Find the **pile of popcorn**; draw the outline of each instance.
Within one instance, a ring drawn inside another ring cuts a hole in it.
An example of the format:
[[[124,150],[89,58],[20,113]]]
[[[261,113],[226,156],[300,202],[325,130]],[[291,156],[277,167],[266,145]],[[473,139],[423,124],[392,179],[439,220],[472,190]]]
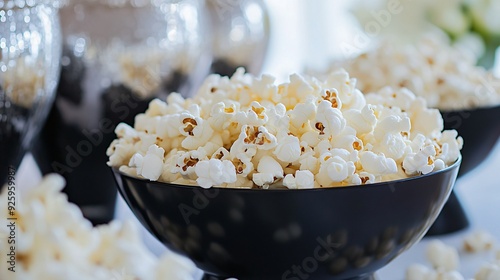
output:
[[[64,186],[64,180],[58,175],[49,175],[38,186],[23,193],[18,193],[16,197],[16,208],[14,216],[10,216],[7,210],[8,194],[6,186],[0,197],[0,218],[4,221],[14,221],[6,219],[15,217],[16,229],[14,239],[7,239],[11,234],[11,229],[5,225],[0,228],[0,253],[0,279],[45,280],[85,280],[89,279],[106,280],[115,279],[160,280],[165,279],[182,280],[193,279],[194,265],[186,260],[170,254],[166,255],[159,260],[147,250],[141,240],[137,230],[131,222],[121,223],[117,222],[93,228],[90,222],[83,217],[81,212],[77,206],[68,202],[66,196],[60,192]],[[15,247],[15,263],[10,263],[10,257],[8,253],[12,250],[11,246]]]
[[[409,267],[406,272],[406,280],[464,280],[465,278],[458,271],[460,264],[459,252],[455,247],[449,246],[438,240],[433,240],[428,245],[426,251],[426,257],[432,268],[421,264],[414,264]],[[496,242],[492,235],[485,231],[477,231],[469,234],[464,238],[463,245],[463,250],[467,253],[475,253],[491,251],[493,249]],[[474,276],[474,280],[496,280],[500,279],[500,251],[497,251],[495,258],[492,262],[486,262],[480,266]]]
[[[363,95],[356,87],[356,80],[343,70],[333,72],[322,81],[311,77],[305,78],[295,74],[290,76],[290,82],[276,85],[273,77],[265,75],[258,79],[239,68],[231,78],[212,75],[207,78],[193,99],[185,99],[175,92],[168,96],[166,103],[157,99],[151,102],[147,111],[136,116],[134,128],[122,123],[115,130],[118,137],[108,148],[108,164],[131,176],[186,185],[198,185],[204,188],[215,186],[237,188],[275,188],[302,189],[366,184],[415,176],[442,169],[454,163],[460,155],[462,140],[454,130],[443,131],[443,120],[438,110],[427,108],[425,100],[415,97],[409,90],[385,88],[376,94]]]
[[[377,91],[386,86],[390,86],[398,88],[407,88],[419,96],[424,97],[430,107],[447,110],[451,110],[490,106],[500,103],[500,80],[484,69],[475,65],[476,61],[473,56],[456,48],[451,47],[448,43],[437,36],[428,35],[424,37],[415,44],[407,45],[395,45],[388,41],[383,41],[373,49],[353,59],[334,64],[333,68],[341,67],[347,70],[351,76],[358,79],[358,87],[365,93]]]

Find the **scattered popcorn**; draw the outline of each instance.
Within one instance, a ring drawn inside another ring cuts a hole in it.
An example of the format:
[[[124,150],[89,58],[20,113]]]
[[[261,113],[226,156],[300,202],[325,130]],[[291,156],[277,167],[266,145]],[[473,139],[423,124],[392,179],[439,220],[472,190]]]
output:
[[[473,253],[475,252],[491,250],[493,247],[495,243],[495,238],[489,233],[485,231],[476,231],[466,236],[463,243],[465,251]]]
[[[433,240],[428,244],[426,251],[426,256],[428,260],[434,268],[439,269],[446,271],[451,271],[457,269],[459,265],[459,258],[458,251],[454,247],[448,246],[442,242],[438,240]]]
[[[357,85],[364,93],[376,92],[387,86],[398,88],[407,88],[417,95],[423,97],[429,106],[445,110],[454,110],[490,106],[500,103],[500,80],[482,68],[477,66],[474,58],[466,53],[452,47],[444,40],[439,37],[429,35],[422,38],[415,44],[400,46],[388,40],[383,42],[373,50],[364,53],[353,59],[334,64],[332,68],[344,67],[358,81]]]
[[[413,264],[407,268],[406,273],[406,280],[425,280],[430,278],[430,276],[433,272],[433,270],[423,265],[419,264]]]
[[[113,142],[107,152],[109,159],[108,164],[132,176],[172,183],[210,187],[278,188],[303,189],[367,184],[416,176],[442,169],[457,161],[463,144],[456,131],[443,131],[443,120],[438,110],[427,108],[426,102],[406,89],[396,89],[385,88],[376,93],[364,95],[356,87],[356,80],[343,70],[334,71],[323,80],[291,74],[289,83],[275,85],[272,76],[254,77],[241,68],[231,77],[209,76],[193,98],[186,99],[175,93],[169,95],[166,103],[157,99],[152,101],[147,112],[136,116],[134,128],[124,125],[117,126],[116,132],[118,139]]]
[[[495,263],[491,263],[483,264],[475,275],[475,279],[473,280],[496,280],[500,279],[500,262],[498,261]]]
[[[464,278],[459,272],[455,271],[448,271],[436,270],[432,269],[420,264],[414,264],[407,268],[406,275],[406,280],[464,280]]]
[[[133,223],[129,222],[122,223],[114,221],[110,224],[93,228],[90,222],[85,219],[77,206],[68,202],[66,196],[60,192],[64,186],[64,179],[58,175],[47,175],[38,186],[19,194],[16,203],[17,230],[16,235],[16,259],[15,272],[8,270],[10,266],[5,253],[0,256],[0,279],[66,280],[71,279],[79,280],[92,279],[102,280],[117,279],[130,279],[153,280],[170,279],[177,280],[192,279],[195,272],[195,266],[187,260],[168,253],[160,261],[146,249]],[[6,221],[9,216],[7,204],[7,187],[0,196],[0,217]],[[7,253],[12,245],[5,242],[0,242],[0,251]],[[0,235],[8,237],[10,229],[6,227],[0,227]]]

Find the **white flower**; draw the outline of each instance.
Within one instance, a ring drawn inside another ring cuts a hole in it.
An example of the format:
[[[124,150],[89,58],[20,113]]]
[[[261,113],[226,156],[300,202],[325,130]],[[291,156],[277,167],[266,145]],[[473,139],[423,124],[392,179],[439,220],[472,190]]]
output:
[[[227,183],[234,183],[236,180],[236,173],[235,168],[231,161],[225,160],[209,159],[211,160],[203,160],[197,163],[195,167],[195,171],[197,176],[197,183],[203,188],[209,188]]]

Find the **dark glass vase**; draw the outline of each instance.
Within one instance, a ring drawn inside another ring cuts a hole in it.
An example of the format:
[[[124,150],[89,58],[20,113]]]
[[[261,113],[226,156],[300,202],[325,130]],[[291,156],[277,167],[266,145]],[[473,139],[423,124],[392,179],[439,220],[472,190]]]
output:
[[[63,175],[67,181],[67,186],[64,190],[71,201],[80,207],[85,217],[95,224],[107,223],[113,218],[116,198],[116,187],[108,167],[106,150],[115,137],[114,130],[118,123],[123,122],[133,125],[134,116],[146,110],[149,102],[155,98],[165,98],[172,90],[188,96],[191,85],[207,73],[210,61],[204,46],[207,33],[204,29],[202,1],[189,0],[173,1],[85,1],[72,1],[60,11],[63,35],[63,51],[61,76],[54,107],[42,132],[41,138],[35,147],[33,154],[43,173],[57,172]]]

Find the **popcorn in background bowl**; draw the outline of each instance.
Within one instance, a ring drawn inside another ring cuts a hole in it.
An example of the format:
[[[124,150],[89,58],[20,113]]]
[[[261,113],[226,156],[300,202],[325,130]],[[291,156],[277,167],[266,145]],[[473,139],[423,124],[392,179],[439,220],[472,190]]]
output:
[[[423,97],[430,107],[448,110],[471,109],[481,107],[489,107],[500,103],[500,80],[484,69],[475,65],[476,61],[471,54],[450,46],[447,42],[438,36],[429,34],[420,39],[415,45],[397,45],[387,41],[383,41],[373,49],[366,52],[352,59],[332,64],[333,69],[342,67],[348,71],[352,77],[358,79],[358,86],[364,93],[375,92],[386,86],[390,86],[398,88],[407,88],[417,95]]]
[[[0,251],[5,252],[0,258],[0,279],[67,280],[80,280],[94,279],[98,280],[121,279],[158,280],[163,279],[181,280],[192,279],[196,267],[188,261],[169,253],[160,259],[150,253],[142,242],[137,229],[133,223],[115,221],[110,224],[93,228],[91,223],[85,219],[77,206],[68,202],[66,195],[60,192],[64,186],[64,179],[58,175],[47,175],[39,185],[25,193],[18,193],[16,199],[15,222],[17,227],[15,237],[15,243],[7,242],[7,236],[11,235],[10,228],[4,226],[0,228],[0,233],[4,241],[0,242]],[[0,196],[0,215],[2,219],[13,218],[9,214],[7,205],[8,199],[7,187]],[[13,270],[8,270],[11,266],[10,257],[6,254],[12,250],[11,246],[15,247],[16,260]]]
[[[428,108],[425,101],[407,90],[386,88],[375,94],[364,95],[356,87],[356,80],[343,70],[334,71],[323,80],[295,75],[290,75],[290,82],[276,85],[273,77],[267,75],[257,78],[239,69],[231,78],[214,75],[209,76],[193,98],[185,99],[175,93],[169,95],[166,102],[156,99],[151,102],[147,111],[136,116],[134,128],[122,123],[116,129],[117,139],[108,147],[109,165],[129,175],[152,180],[187,185],[198,185],[204,188],[214,187],[247,188],[278,188],[301,189],[358,185],[405,178],[440,170],[455,162],[459,158],[462,140],[454,130],[443,132],[443,120],[438,110]]]

